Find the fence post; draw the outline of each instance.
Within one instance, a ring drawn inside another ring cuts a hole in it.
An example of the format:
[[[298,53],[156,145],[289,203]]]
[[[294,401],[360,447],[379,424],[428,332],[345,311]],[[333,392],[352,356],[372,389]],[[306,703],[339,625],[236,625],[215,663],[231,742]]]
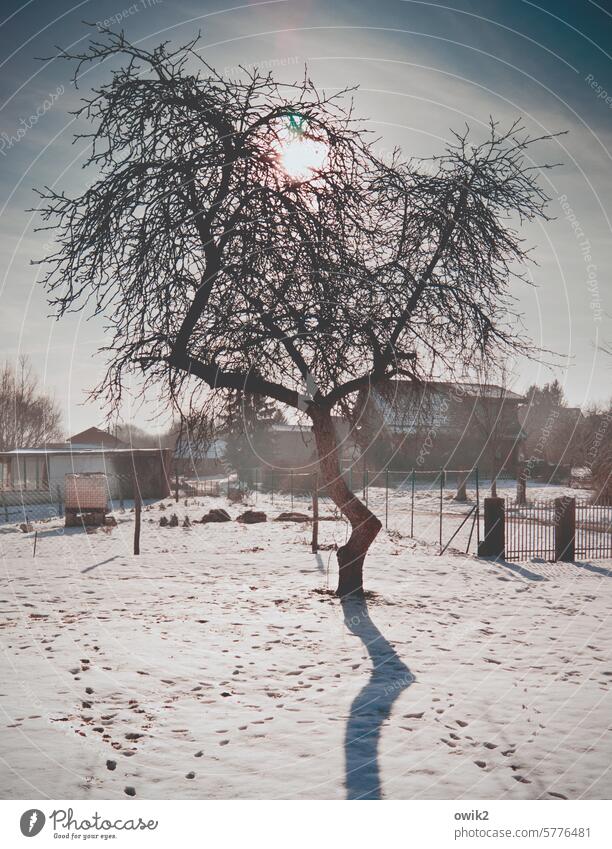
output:
[[[58,506],[58,516],[60,519],[63,515],[63,503],[60,484],[56,486],[56,491]]]
[[[484,538],[478,547],[478,555],[484,557],[493,557],[497,559],[505,559],[505,499],[489,497],[484,499]]]
[[[2,496],[2,500],[4,512],[5,520],[7,523],[9,519],[8,508],[4,492],[3,490],[1,494]]]
[[[133,479],[133,487],[134,501],[135,517],[133,551],[134,555],[140,555],[140,541],[141,519],[141,501],[137,478],[135,473]]]
[[[387,466],[385,473],[385,529],[389,528],[388,527],[388,517],[389,495],[389,471]]]
[[[415,488],[415,472],[414,467],[412,471],[411,494],[411,524],[410,537],[413,538],[414,524],[414,510]]]
[[[480,486],[479,477],[479,468],[477,465],[475,468],[476,498],[476,518],[477,540],[477,551],[480,544],[480,505],[479,484]]]
[[[311,545],[312,553],[318,553],[318,541],[319,519],[318,490],[318,476],[316,472],[313,476],[312,499],[313,518],[312,533],[312,541]]]
[[[443,526],[443,492],[445,475],[445,471],[442,469],[440,469],[440,499],[439,508],[440,512],[439,519],[439,540],[440,546],[442,546]]]
[[[565,562],[573,562],[575,558],[576,499],[566,496],[560,498],[556,498],[554,502],[554,528],[555,560]]]
[[[293,510],[294,504],[294,473],[293,468],[290,473],[290,482],[291,504],[291,510]]]
[[[175,473],[175,502],[178,503],[179,499],[179,480],[178,467]]]
[[[258,470],[257,466],[254,470],[254,481],[255,499],[255,503],[257,503],[258,480]]]

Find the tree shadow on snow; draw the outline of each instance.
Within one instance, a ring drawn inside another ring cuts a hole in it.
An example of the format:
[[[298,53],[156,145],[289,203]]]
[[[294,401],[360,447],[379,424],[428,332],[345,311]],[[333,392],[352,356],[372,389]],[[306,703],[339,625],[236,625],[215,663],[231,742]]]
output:
[[[595,564],[589,561],[575,561],[574,564],[577,568],[584,569],[603,576],[608,577],[612,577],[612,570]]]
[[[498,565],[527,579],[533,581],[548,581],[547,577],[524,567],[515,562],[504,560],[500,558],[490,559],[493,564]],[[540,561],[543,563],[546,561]]]
[[[372,663],[370,678],[352,703],[345,733],[345,766],[347,799],[380,799],[382,795],[378,751],[379,740],[383,723],[389,718],[394,703],[399,696],[415,680],[411,671],[403,662],[389,643],[370,619],[365,599],[345,598],[342,603],[346,627],[363,642]]]

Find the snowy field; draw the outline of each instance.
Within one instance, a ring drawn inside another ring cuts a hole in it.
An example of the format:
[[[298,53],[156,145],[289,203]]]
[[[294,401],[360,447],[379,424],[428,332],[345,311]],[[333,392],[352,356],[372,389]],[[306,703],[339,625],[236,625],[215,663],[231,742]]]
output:
[[[159,528],[159,517],[175,511],[193,522],[214,506],[223,506],[235,518],[245,508],[223,499],[199,498],[162,511],[154,504],[144,510],[140,558],[131,556],[133,513],[117,513],[118,526],[86,534],[81,528],[64,531],[59,520],[38,523],[37,556],[33,557],[33,535],[8,526],[1,527],[0,794],[1,798],[378,798],[610,798],[612,791],[612,653],[611,648],[612,566],[611,562],[494,564],[450,551],[440,558],[433,543],[410,539],[398,507],[391,530],[381,532],[366,565],[367,604],[344,607],[328,592],[336,582],[335,544],[342,544],[346,530],[342,521],[321,522],[320,541],[326,550],[310,554],[310,525],[272,522],[247,526],[238,522]],[[414,533],[426,540],[436,540],[438,518],[422,508]],[[256,505],[272,518],[289,505],[276,498],[273,507],[261,494]],[[308,506],[296,498],[295,510]]]

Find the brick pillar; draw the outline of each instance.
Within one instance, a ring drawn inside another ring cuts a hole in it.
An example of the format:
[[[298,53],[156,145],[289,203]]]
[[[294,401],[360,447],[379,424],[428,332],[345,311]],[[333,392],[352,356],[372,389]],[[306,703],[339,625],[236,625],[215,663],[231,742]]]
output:
[[[566,496],[555,499],[555,523],[554,527],[555,531],[555,561],[573,562],[575,558],[575,536],[576,514],[576,499]]]
[[[484,537],[479,546],[478,552],[479,556],[505,559],[505,502],[503,498],[484,498]]]

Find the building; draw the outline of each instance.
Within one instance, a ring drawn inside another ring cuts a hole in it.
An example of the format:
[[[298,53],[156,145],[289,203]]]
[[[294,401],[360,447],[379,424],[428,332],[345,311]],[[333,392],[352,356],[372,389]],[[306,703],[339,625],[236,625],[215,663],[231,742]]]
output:
[[[525,400],[522,396],[506,388],[492,384],[437,382],[418,383],[399,380],[389,380],[361,393],[357,402],[359,441],[369,468],[467,470],[477,465],[486,476],[493,476],[505,471],[514,475],[521,455],[521,446],[525,435],[519,423],[518,408]]]
[[[309,424],[285,423],[273,423],[269,425],[270,451],[261,457],[253,453],[252,465],[263,473],[288,472],[311,474],[318,470],[318,457],[314,435]],[[226,457],[228,438],[227,434],[219,434],[209,443],[200,445],[186,441],[177,445],[175,456],[180,473],[186,475],[220,475],[238,471],[230,466]],[[334,424],[340,450],[341,464],[345,466],[351,465],[360,452],[350,434],[349,425],[339,417],[334,417]],[[240,472],[254,471],[240,468]],[[248,445],[248,436],[244,437]]]
[[[20,503],[37,503],[45,496],[63,502],[65,474],[95,472],[107,474],[109,498],[131,498],[133,494],[133,482],[136,477],[141,498],[163,498],[170,494],[172,451],[158,448],[144,449],[131,448],[110,434],[97,428],[91,428],[71,437],[64,443],[31,448],[18,448],[0,453],[0,489],[3,504]]]

